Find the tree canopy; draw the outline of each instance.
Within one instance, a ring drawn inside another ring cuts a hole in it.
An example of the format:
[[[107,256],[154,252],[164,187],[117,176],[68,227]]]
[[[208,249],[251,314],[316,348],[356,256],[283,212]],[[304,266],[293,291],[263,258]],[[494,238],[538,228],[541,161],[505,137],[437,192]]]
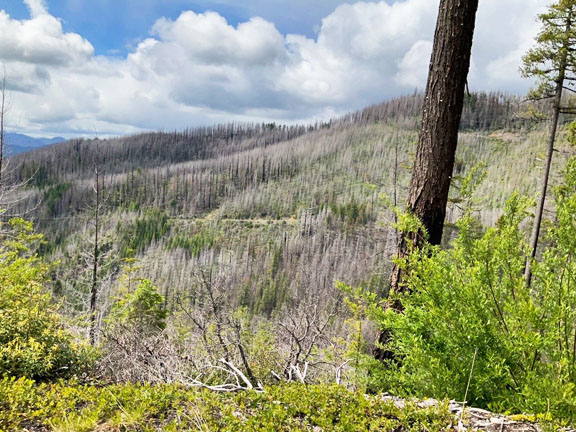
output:
[[[576,80],[576,29],[574,25],[576,17],[576,0],[560,0],[549,7],[548,11],[538,16],[542,24],[542,28],[536,39],[536,45],[526,53],[523,59],[523,65],[522,72],[525,77],[535,77],[538,81],[538,86],[532,90],[529,96],[536,99],[556,97],[559,87],[573,92],[574,84]]]
[[[526,264],[525,275],[526,282],[529,286],[531,279],[531,262],[535,258],[546,197],[559,117],[561,113],[576,113],[575,108],[563,102],[563,93],[565,89],[574,93],[574,84],[576,80],[576,30],[574,24],[576,13],[576,0],[560,0],[549,7],[548,11],[538,16],[543,26],[536,40],[536,44],[523,58],[523,75],[527,77],[536,77],[538,81],[537,87],[529,93],[529,98],[536,100],[553,98],[552,118],[539,200],[536,212],[530,243],[531,252]]]

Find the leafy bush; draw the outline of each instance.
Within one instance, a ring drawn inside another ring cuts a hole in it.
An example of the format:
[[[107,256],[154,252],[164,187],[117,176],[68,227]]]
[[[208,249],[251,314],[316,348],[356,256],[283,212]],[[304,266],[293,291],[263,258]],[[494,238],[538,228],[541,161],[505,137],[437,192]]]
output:
[[[137,271],[138,267],[134,265],[134,259],[127,259],[128,263],[124,268],[124,273],[122,277],[122,285],[108,315],[100,347],[102,353],[97,365],[101,375],[115,382],[151,382],[162,381],[175,371],[175,367],[169,360],[177,361],[178,358],[165,332],[167,313],[164,298],[150,280],[137,278],[132,279],[133,273]]]
[[[429,246],[420,251],[415,251],[400,264],[409,272],[406,281],[410,293],[395,294],[391,301],[400,301],[403,310],[384,309],[374,305],[372,311],[384,328],[391,330],[391,338],[387,347],[396,357],[386,364],[386,373],[377,373],[384,388],[395,393],[440,397],[463,398],[474,361],[468,403],[497,410],[529,411],[536,413],[551,413],[569,421],[576,418],[576,160],[568,162],[565,185],[557,191],[557,221],[550,229],[548,243],[540,264],[535,266],[532,285],[528,288],[523,277],[527,248],[521,227],[530,203],[516,195],[509,200],[505,212],[496,226],[479,233],[477,223],[469,211],[458,223],[459,235],[449,250]]]
[[[141,279],[133,292],[129,292],[118,298],[111,309],[109,321],[114,325],[124,325],[133,326],[141,332],[147,333],[164,329],[166,325],[167,312],[164,307],[165,299],[157,290],[150,280],[145,279]]]
[[[75,344],[72,335],[64,330],[59,315],[53,311],[50,295],[44,288],[44,276],[47,268],[30,251],[29,246],[42,238],[32,233],[32,225],[20,219],[12,219],[8,224],[2,225],[2,233],[0,237],[0,374],[19,377],[23,376],[40,380],[45,380],[74,375],[87,365],[89,353],[86,349]]]

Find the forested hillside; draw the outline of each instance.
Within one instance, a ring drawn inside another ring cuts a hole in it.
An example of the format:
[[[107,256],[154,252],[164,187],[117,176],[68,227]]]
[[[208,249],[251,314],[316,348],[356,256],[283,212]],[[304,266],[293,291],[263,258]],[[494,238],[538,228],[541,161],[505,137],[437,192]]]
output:
[[[437,371],[419,390],[421,360],[445,351],[436,344],[427,345],[429,324],[423,325],[422,346],[414,342],[394,348],[403,354],[402,368],[417,368],[406,376],[371,358],[379,322],[393,322],[401,339],[404,326],[416,331],[427,316],[413,315],[423,298],[416,295],[408,302],[406,316],[385,309],[389,271],[398,240],[394,223],[406,224],[405,217],[393,207],[405,200],[418,128],[422,97],[418,94],[379,104],[326,123],[298,126],[231,124],[173,132],[159,132],[106,140],[73,140],[10,158],[6,180],[4,236],[0,274],[13,292],[26,291],[26,304],[14,303],[15,317],[4,335],[13,339],[12,332],[31,346],[8,351],[3,366],[10,374],[40,380],[74,376],[81,381],[171,383],[223,392],[251,389],[287,382],[345,384],[348,388],[375,391],[385,388],[402,393],[441,397],[459,394],[469,366],[448,377]],[[484,277],[475,265],[484,263],[477,249],[465,249],[474,241],[496,254],[507,240],[522,249],[519,215],[530,206],[516,195],[534,196],[547,130],[538,113],[545,105],[529,106],[516,97],[499,94],[473,94],[466,97],[444,246],[458,258],[464,247],[464,259],[454,263],[433,251],[417,258],[410,283],[417,287],[419,278],[440,283],[439,300],[447,275]],[[488,394],[500,395],[511,387],[503,376],[517,364],[513,357],[502,371],[493,368],[493,360],[477,359],[494,381],[471,384],[476,404],[497,409],[531,409],[542,412],[539,398],[499,405]],[[37,411],[37,418],[66,415],[72,429],[100,423],[102,412],[92,406],[94,418],[69,417],[69,406],[56,406]],[[502,281],[505,276],[516,277],[520,261],[497,255],[485,271]],[[446,323],[477,317],[479,324],[462,335],[451,328],[448,334],[465,338],[477,328],[490,330],[489,306],[464,312]],[[553,183],[560,184],[562,167],[572,152],[562,136]],[[0,391],[27,394],[28,381],[3,382]],[[116,390],[136,394],[161,413],[158,401],[127,385]],[[302,417],[303,424],[347,424],[345,419]],[[475,287],[475,281],[451,281],[453,290],[463,296]],[[513,313],[519,286],[514,278],[512,296],[502,293],[502,302],[514,301],[501,314]],[[30,324],[22,310],[36,310],[38,326],[23,332]],[[70,332],[51,336],[58,326],[53,304]],[[463,362],[471,361],[467,342],[454,347]],[[416,424],[415,431],[434,423],[443,411]],[[531,376],[521,363],[515,373],[529,384]],[[157,397],[185,397],[168,387]],[[202,418],[228,425],[235,420],[213,418],[205,412]],[[76,392],[62,387],[48,387],[37,391]],[[39,287],[46,281],[55,304]],[[13,218],[16,214],[32,221],[35,227]],[[14,397],[9,404],[35,405]],[[95,350],[74,340],[90,340]],[[449,315],[459,310],[451,306],[441,312]],[[476,300],[466,300],[465,305],[482,305]],[[206,403],[219,405],[218,399],[205,399]],[[569,128],[562,124],[562,135],[569,135]],[[491,359],[494,353],[473,353]],[[443,379],[441,387],[426,386]],[[106,396],[94,394],[105,405]],[[430,263],[419,271],[418,263]]]
[[[489,2],[477,0],[411,0],[287,2],[205,0],[120,2],[65,2],[45,0],[7,0],[0,4],[0,233],[0,432],[256,431],[441,432],[576,431],[576,67],[576,0]]]
[[[233,306],[246,306],[250,312],[269,316],[286,306],[304,301],[326,300],[339,295],[333,284],[337,279],[353,285],[364,283],[381,292],[387,288],[385,282],[396,243],[390,202],[402,202],[409,178],[413,148],[416,140],[420,94],[387,102],[327,123],[307,126],[252,125],[234,124],[167,133],[152,133],[108,140],[74,140],[12,158],[12,183],[26,185],[17,189],[9,213],[25,214],[47,238],[42,251],[56,265],[53,270],[54,292],[65,297],[72,310],[82,311],[93,277],[92,273],[96,169],[99,173],[100,213],[100,249],[98,279],[102,314],[121,277],[121,268],[127,258],[137,258],[140,276],[148,278],[159,287],[171,311],[182,295],[190,295],[191,283],[201,269],[216,273]],[[475,197],[484,224],[494,224],[511,192],[534,193],[536,176],[526,174],[538,168],[543,129],[538,123],[525,118],[519,98],[499,94],[475,94],[467,98],[454,183],[457,187],[459,177],[477,164],[484,164],[487,176]]]
[[[167,133],[152,133],[108,140],[75,140],[12,158],[14,183],[27,182],[25,187],[17,189],[10,212],[27,215],[48,238],[43,251],[52,261],[61,260],[59,268],[54,269],[58,293],[85,292],[90,281],[85,260],[94,226],[95,170],[100,172],[99,188],[103,199],[99,230],[103,232],[100,281],[115,285],[123,259],[135,257],[142,268],[141,275],[157,283],[172,309],[178,294],[187,290],[198,268],[210,268],[226,281],[231,302],[249,307],[249,311],[270,316],[287,302],[299,301],[310,295],[325,299],[334,294],[334,280],[355,284],[371,282],[382,291],[396,240],[390,225],[394,216],[388,205],[394,200],[402,202],[409,179],[413,147],[416,140],[420,94],[387,102],[327,123],[307,126],[252,125],[234,124]],[[477,164],[484,164],[487,175],[475,197],[482,220],[487,226],[494,223],[511,191],[534,193],[536,177],[524,175],[538,168],[543,127],[524,116],[520,99],[500,94],[472,94],[466,101],[455,180]]]

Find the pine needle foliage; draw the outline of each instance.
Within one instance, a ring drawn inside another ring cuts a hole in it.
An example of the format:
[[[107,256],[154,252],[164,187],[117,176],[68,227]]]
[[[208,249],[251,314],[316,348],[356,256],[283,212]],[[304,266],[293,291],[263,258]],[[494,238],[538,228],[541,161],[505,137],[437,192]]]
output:
[[[557,84],[563,85],[565,81],[569,90],[573,91],[574,81],[576,77],[576,53],[573,49],[576,45],[576,0],[559,0],[549,6],[548,10],[539,16],[539,20],[542,24],[542,28],[536,39],[536,45],[526,53],[523,59],[522,73],[526,77],[535,77],[538,81],[538,86],[529,94],[529,98],[538,99],[555,97]]]

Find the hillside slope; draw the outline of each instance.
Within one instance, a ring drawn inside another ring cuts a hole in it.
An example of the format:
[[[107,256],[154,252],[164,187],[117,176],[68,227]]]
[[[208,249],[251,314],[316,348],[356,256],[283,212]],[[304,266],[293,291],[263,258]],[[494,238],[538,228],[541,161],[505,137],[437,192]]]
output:
[[[141,267],[140,273],[158,284],[172,309],[183,292],[188,292],[198,270],[210,268],[228,288],[230,301],[253,312],[270,316],[287,302],[337,297],[333,281],[341,280],[353,285],[363,283],[382,293],[385,289],[389,262],[395,248],[395,233],[389,228],[394,217],[382,195],[401,203],[409,181],[412,155],[417,137],[420,94],[377,105],[331,122],[309,126],[249,125],[232,124],[170,133],[152,133],[110,140],[73,140],[12,158],[18,168],[12,181],[19,182],[31,178],[27,187],[17,190],[12,211],[29,214],[49,240],[43,251],[51,259],[62,263],[56,274],[67,283],[54,289],[59,293],[86,293],[89,277],[84,260],[93,230],[94,173],[97,166],[102,175],[102,194],[106,197],[103,209],[102,278],[115,285],[124,258],[137,257]],[[476,204],[483,224],[494,224],[506,199],[515,190],[531,195],[536,187],[538,170],[546,132],[544,125],[523,118],[520,99],[495,93],[468,96],[457,159],[453,195],[458,196],[458,178],[478,163],[484,164],[487,176],[476,193]],[[451,205],[448,218],[458,217],[458,205]]]

